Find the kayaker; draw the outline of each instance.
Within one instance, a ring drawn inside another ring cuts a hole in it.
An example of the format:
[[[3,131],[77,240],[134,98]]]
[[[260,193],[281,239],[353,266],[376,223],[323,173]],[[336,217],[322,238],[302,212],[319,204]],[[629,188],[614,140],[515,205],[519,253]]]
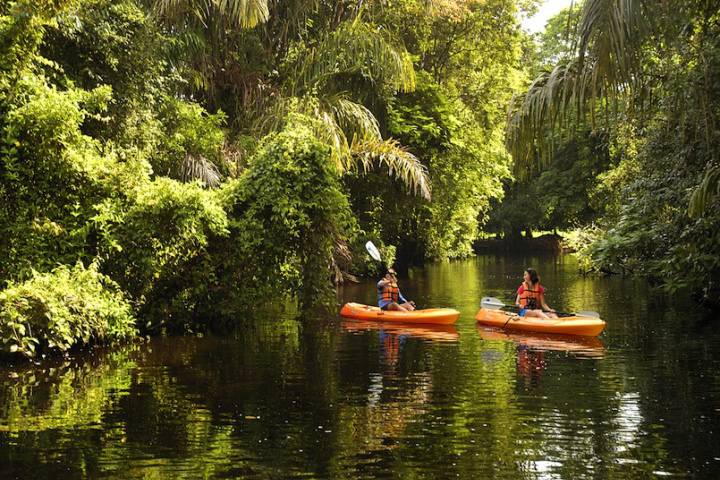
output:
[[[540,283],[540,279],[538,274],[533,268],[529,268],[524,271],[523,282],[518,289],[515,304],[519,309],[518,315],[522,317],[531,317],[547,319],[550,318],[558,318],[555,310],[548,306],[545,300],[544,295],[545,289]]]
[[[377,283],[378,297],[378,305],[382,310],[399,311],[411,311],[415,310],[415,303],[411,301],[407,301],[400,292],[397,282],[397,276],[396,272],[393,268],[389,268],[385,276]]]

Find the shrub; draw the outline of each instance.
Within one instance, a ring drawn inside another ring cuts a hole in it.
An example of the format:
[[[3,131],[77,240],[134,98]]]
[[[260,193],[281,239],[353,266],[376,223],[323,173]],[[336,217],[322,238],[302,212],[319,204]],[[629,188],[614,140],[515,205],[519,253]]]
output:
[[[333,248],[337,242],[343,241],[352,224],[349,202],[341,189],[339,175],[330,155],[330,148],[316,140],[305,118],[297,115],[283,132],[268,136],[240,179],[230,182],[221,190],[230,219],[231,235],[226,245],[219,245],[215,255],[219,262],[219,269],[226,277],[221,283],[230,287],[237,285],[232,294],[241,296],[240,304],[252,305],[285,293],[297,296],[304,306],[325,302],[331,297],[332,289],[330,274],[333,263]]]
[[[47,271],[59,264],[73,264],[79,260],[89,263],[93,259],[92,239],[88,238],[88,222],[94,214],[95,204],[111,196],[121,196],[135,184],[148,178],[148,164],[132,152],[117,151],[82,133],[80,127],[86,119],[102,111],[111,98],[110,88],[101,87],[89,92],[73,88],[61,91],[48,85],[42,77],[27,75],[15,88],[12,104],[0,124],[0,278],[26,279],[32,270]]]
[[[204,189],[196,184],[186,184],[166,178],[159,179],[141,184],[128,194],[127,200],[119,199],[109,200],[98,207],[98,213],[94,219],[99,238],[98,254],[103,260],[103,271],[116,280],[146,314],[150,307],[164,316],[181,311],[192,310],[196,299],[204,292],[211,276],[208,272],[206,250],[212,238],[226,236],[228,221],[216,191]]]
[[[18,352],[30,357],[34,356],[39,345],[65,352],[72,347],[97,341],[115,341],[135,335],[134,319],[131,312],[131,306],[115,283],[92,267],[87,269],[79,262],[75,267],[61,266],[49,273],[34,273],[31,279],[19,284],[10,283],[8,287],[0,293],[0,346],[3,351]]]

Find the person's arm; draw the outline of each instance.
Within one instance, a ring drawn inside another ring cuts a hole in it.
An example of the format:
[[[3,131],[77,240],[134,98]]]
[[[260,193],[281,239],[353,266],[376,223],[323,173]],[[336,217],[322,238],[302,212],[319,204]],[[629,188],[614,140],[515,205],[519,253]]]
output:
[[[550,312],[555,312],[555,310],[553,309],[546,303],[544,295],[544,289],[540,294],[541,305],[543,309],[544,310]]]
[[[405,303],[409,303],[398,289],[398,293],[399,299],[401,304]]]
[[[389,282],[389,281],[387,278],[383,277],[377,284],[377,288],[380,289],[384,288]]]
[[[518,288],[517,293],[517,294],[515,302],[516,307],[520,309],[521,308],[520,301],[521,295],[523,291],[523,285],[522,285]]]

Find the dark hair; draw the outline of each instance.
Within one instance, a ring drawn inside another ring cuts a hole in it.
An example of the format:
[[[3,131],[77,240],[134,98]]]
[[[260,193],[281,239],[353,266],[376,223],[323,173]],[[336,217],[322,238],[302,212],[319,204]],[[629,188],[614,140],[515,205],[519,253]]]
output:
[[[527,268],[526,271],[529,274],[530,278],[531,283],[532,282],[533,286],[538,284],[540,282],[540,278],[537,272],[532,268]]]

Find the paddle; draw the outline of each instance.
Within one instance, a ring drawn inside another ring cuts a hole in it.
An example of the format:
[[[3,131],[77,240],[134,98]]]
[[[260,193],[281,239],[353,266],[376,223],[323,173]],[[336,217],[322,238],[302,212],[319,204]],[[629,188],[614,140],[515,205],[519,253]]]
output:
[[[505,308],[517,309],[517,307],[509,306],[505,304],[500,300],[494,297],[483,297],[481,301],[481,307],[486,308],[492,310],[499,310]],[[588,317],[600,318],[599,312],[584,310],[573,313],[561,312],[555,312],[564,315]]]
[[[365,245],[365,247],[368,252],[372,258],[379,262],[382,262],[381,256],[379,251],[371,241],[368,241]]]

